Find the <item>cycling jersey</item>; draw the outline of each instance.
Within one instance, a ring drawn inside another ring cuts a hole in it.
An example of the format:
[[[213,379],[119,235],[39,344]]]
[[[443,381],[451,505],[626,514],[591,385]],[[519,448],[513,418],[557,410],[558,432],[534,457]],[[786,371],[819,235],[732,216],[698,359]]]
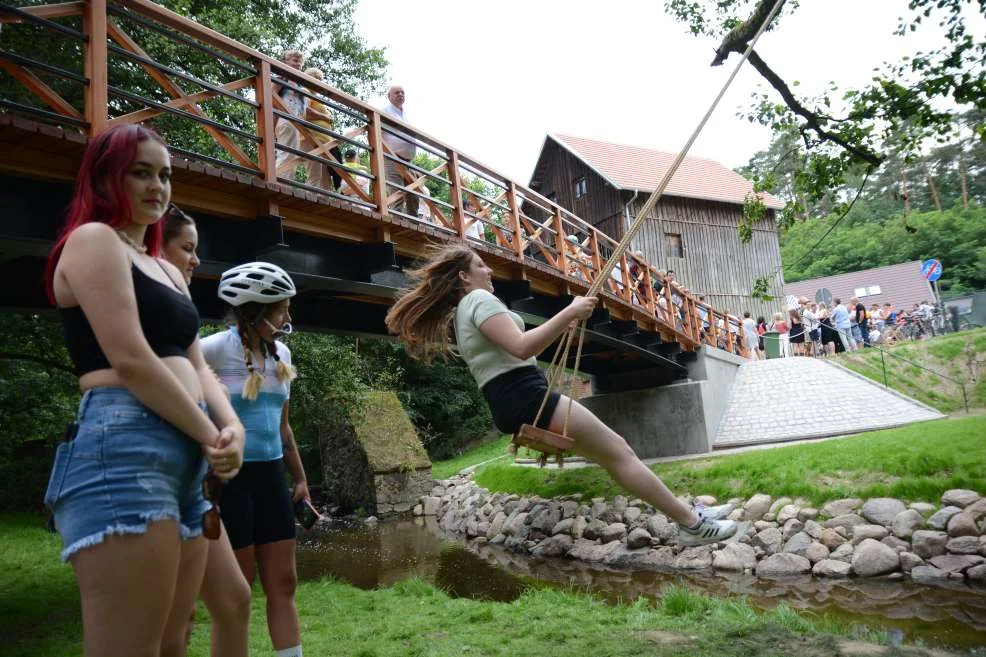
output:
[[[290,381],[278,381],[276,374],[276,362],[270,354],[262,362],[254,351],[252,361],[255,370],[265,378],[255,401],[243,398],[242,392],[248,376],[240,334],[234,326],[229,330],[209,336],[201,340],[203,354],[207,363],[217,374],[221,382],[229,388],[232,405],[246,430],[244,462],[270,461],[283,457],[280,427],[283,406],[290,396]],[[278,357],[287,364],[291,364],[291,351],[281,342],[275,341]]]

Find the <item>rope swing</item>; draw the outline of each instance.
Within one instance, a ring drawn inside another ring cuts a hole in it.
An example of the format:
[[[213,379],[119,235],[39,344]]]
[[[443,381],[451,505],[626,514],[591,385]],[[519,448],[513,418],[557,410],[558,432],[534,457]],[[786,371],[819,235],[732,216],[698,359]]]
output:
[[[533,423],[524,425],[514,434],[511,447],[513,452],[520,446],[541,452],[537,462],[543,466],[552,454],[561,468],[563,461],[563,454],[573,448],[574,441],[567,433],[571,412],[575,380],[579,369],[587,320],[579,320],[562,336],[551,362],[548,387]],[[661,198],[666,188],[741,68],[746,61],[760,37],[776,16],[785,0],[776,0],[771,11],[747,46],[742,56],[709,108],[665,174],[658,187],[649,197],[632,224],[596,276],[585,296],[597,296],[616,265],[622,259],[635,235],[643,225],[650,212]],[[560,392],[561,376],[576,333],[578,337],[574,367],[569,386],[568,403],[563,430],[560,434],[537,427],[552,392],[556,390]]]

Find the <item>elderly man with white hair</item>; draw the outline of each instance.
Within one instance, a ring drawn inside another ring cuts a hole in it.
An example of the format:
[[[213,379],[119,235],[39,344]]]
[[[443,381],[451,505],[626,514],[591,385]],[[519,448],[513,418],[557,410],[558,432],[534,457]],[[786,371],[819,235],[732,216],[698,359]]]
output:
[[[394,156],[407,163],[412,161],[416,153],[416,146],[405,133],[395,133],[384,130],[382,136],[384,144]],[[388,90],[387,98],[389,102],[381,108],[382,112],[407,123],[408,117],[404,111],[405,93],[403,86],[395,85]],[[399,162],[385,157],[385,173],[386,181],[393,185],[406,186],[407,182],[402,172],[407,167],[402,167]],[[418,216],[418,197],[412,193],[403,193],[403,210],[398,204],[397,209],[414,218]],[[387,196],[396,190],[388,190]]]

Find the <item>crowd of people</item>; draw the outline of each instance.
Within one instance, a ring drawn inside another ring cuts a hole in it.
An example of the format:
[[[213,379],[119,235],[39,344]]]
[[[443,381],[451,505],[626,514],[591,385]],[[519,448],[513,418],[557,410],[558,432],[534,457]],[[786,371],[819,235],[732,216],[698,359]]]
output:
[[[889,345],[900,341],[935,336],[940,329],[936,325],[937,314],[934,306],[925,300],[909,309],[895,309],[891,303],[865,305],[856,297],[851,298],[848,306],[839,298],[835,298],[831,307],[825,303],[812,302],[806,297],[800,297],[790,305],[787,313],[776,312],[768,322],[762,315],[755,322],[748,311],[744,313],[743,328],[748,341],[757,346],[748,356],[754,360],[766,358],[765,335],[774,333],[779,343],[779,356],[814,356],[823,357],[845,352],[850,352],[876,345]]]

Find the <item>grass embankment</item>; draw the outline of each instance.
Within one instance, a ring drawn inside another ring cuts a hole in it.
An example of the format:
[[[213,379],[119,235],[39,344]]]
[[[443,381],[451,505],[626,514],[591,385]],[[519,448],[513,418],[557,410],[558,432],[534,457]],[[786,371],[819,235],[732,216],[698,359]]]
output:
[[[798,613],[783,604],[769,612],[759,612],[744,601],[710,598],[677,586],[666,591],[658,603],[642,599],[630,605],[609,605],[580,592],[533,588],[511,603],[483,602],[452,598],[427,583],[409,580],[388,589],[363,591],[337,581],[302,582],[296,590],[305,654],[360,657],[459,656],[464,654],[545,657],[582,657],[587,650],[609,657],[655,655],[744,657],[798,654],[802,657],[837,657],[838,635],[885,641],[885,637],[859,628],[847,628],[838,620]],[[0,515],[0,636],[4,636],[3,654],[9,657],[72,657],[81,655],[81,626],[78,595],[71,569],[58,561],[59,539],[43,530],[39,517]],[[263,596],[258,586],[253,604],[250,633],[250,653],[258,655],[272,654],[266,628]],[[207,619],[201,608],[188,655],[195,657],[209,655]]]
[[[675,493],[711,494],[722,500],[734,497],[749,497],[760,491],[775,496],[803,497],[816,504],[844,497],[895,497],[907,501],[939,502],[942,492],[952,488],[966,488],[986,492],[986,450],[983,446],[986,433],[986,416],[951,418],[888,430],[861,434],[850,438],[656,465],[651,467]],[[610,498],[624,491],[600,468],[575,468],[564,470],[521,468],[502,462],[494,462],[479,469],[474,478],[478,484],[490,490],[551,497],[580,492],[586,498],[599,496]]]
[[[434,479],[439,480],[448,478],[465,468],[492,460],[507,456],[507,450],[511,437],[506,434],[496,439],[482,444],[477,447],[450,459],[432,463],[432,475]]]
[[[961,386],[934,374],[935,372],[965,384],[970,409],[986,407],[986,329],[978,329],[930,339],[903,343],[887,348],[882,363],[880,350],[869,349],[838,355],[836,362],[883,385],[884,381],[883,368],[884,362],[886,367],[886,381],[889,387],[946,413],[965,409]],[[893,356],[906,359],[934,371],[930,372]]]

